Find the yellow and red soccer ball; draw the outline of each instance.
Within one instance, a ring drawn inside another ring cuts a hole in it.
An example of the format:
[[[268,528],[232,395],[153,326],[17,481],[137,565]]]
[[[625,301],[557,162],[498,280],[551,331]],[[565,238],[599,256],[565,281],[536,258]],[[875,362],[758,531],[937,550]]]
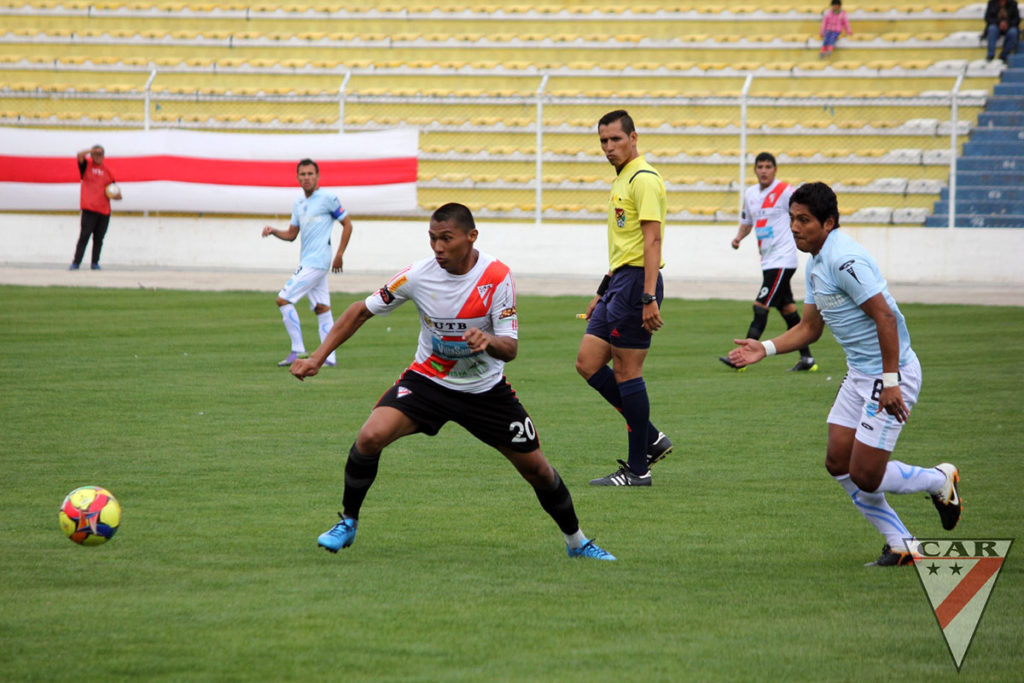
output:
[[[61,505],[59,512],[59,522],[62,530],[73,542],[83,545],[100,545],[114,536],[120,524],[122,514],[120,505],[114,496],[107,490],[98,486],[83,486],[70,492]]]

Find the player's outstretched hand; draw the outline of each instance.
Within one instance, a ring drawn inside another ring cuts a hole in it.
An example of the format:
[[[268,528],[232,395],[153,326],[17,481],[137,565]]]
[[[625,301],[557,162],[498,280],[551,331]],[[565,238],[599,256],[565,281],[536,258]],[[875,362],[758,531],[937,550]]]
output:
[[[737,367],[744,367],[757,362],[766,356],[764,347],[760,341],[748,338],[746,339],[735,339],[733,340],[737,347],[731,350],[728,355],[730,362]]]
[[[261,236],[265,238],[271,235],[273,230],[273,226],[265,226],[262,231]]]
[[[289,369],[290,373],[300,381],[307,377],[315,376],[321,367],[312,359],[296,359],[291,365]]]

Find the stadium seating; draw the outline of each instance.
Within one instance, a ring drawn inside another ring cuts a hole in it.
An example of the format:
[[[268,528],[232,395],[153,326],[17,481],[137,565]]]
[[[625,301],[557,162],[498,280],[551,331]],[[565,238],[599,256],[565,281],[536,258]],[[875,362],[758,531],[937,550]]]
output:
[[[955,225],[965,227],[1024,227],[1024,120],[1024,54],[1011,55],[1008,69],[1002,73],[1001,82],[995,86],[994,95],[987,101],[986,110],[978,116],[978,127],[973,130],[957,162],[956,185]],[[949,188],[943,188],[930,216],[925,220],[928,226],[945,227],[949,225],[950,203]]]
[[[455,188],[475,208],[532,213],[535,198],[537,89],[545,74],[543,175],[544,209],[553,216],[594,218],[603,212],[610,172],[593,139],[596,118],[623,104],[634,114],[643,135],[642,149],[658,164],[670,187],[670,206],[676,219],[735,222],[740,168],[739,96],[748,75],[755,77],[749,92],[747,155],[770,148],[780,159],[780,175],[791,182],[825,178],[842,190],[845,220],[921,223],[946,182],[949,160],[949,92],[956,77],[964,73],[961,133],[970,131],[983,107],[1011,94],[996,90],[1000,67],[980,61],[978,5],[966,1],[910,6],[892,1],[860,4],[850,10],[857,33],[828,60],[817,59],[818,9],[780,0],[626,4],[609,0],[539,5],[503,0],[480,4],[441,2],[354,2],[272,5],[219,3],[20,0],[10,5],[0,37],[0,123],[11,125],[141,126],[145,79],[156,69],[151,94],[153,125],[201,129],[288,131],[371,130],[403,124],[421,129],[420,204],[426,208]],[[345,121],[338,121],[338,93],[345,80]],[[988,144],[978,135],[966,150]]]

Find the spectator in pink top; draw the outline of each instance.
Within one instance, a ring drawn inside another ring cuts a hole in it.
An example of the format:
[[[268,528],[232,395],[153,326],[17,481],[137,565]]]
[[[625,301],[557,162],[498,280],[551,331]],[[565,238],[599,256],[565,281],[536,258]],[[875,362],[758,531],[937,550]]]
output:
[[[842,8],[841,0],[833,0],[831,4],[831,10],[824,13],[820,34],[823,39],[823,44],[818,58],[824,58],[831,55],[837,40],[841,34],[852,35],[852,30],[846,13]]]

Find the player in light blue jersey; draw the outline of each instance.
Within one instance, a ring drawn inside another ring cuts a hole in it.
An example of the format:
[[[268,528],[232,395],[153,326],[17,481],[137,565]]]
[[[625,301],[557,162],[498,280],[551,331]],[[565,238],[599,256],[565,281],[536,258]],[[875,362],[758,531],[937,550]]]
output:
[[[890,292],[874,258],[847,234],[838,232],[839,216],[835,193],[825,183],[810,183],[797,188],[790,201],[791,229],[798,249],[812,255],[807,265],[804,313],[801,322],[780,336],[762,343],[754,339],[738,340],[728,359],[741,368],[771,355],[793,351],[819,340],[826,323],[846,353],[848,368],[827,420],[829,426],[826,468],[850,496],[858,510],[887,540],[880,557],[870,565],[891,566],[912,564],[915,556],[914,538],[885,499],[885,493],[929,493],[945,529],[954,529],[961,515],[958,468],[947,462],[927,469],[889,459],[895,443],[919,395],[922,368],[912,348],[906,322]]]
[[[286,330],[291,342],[291,350],[288,356],[277,364],[281,367],[290,366],[293,361],[306,355],[299,319],[294,304],[305,295],[308,299],[311,309],[317,316],[319,335],[322,342],[333,325],[327,277],[329,270],[337,273],[342,271],[344,253],[352,233],[352,225],[347,213],[336,196],[319,188],[319,167],[312,159],[302,159],[297,166],[297,178],[305,195],[294,200],[289,229],[282,231],[267,225],[262,232],[264,238],[271,235],[286,241],[293,241],[301,234],[300,264],[295,272],[278,294],[276,302],[280,309]],[[341,241],[332,261],[331,248],[331,235],[335,219],[342,223]],[[325,362],[329,366],[336,366],[336,356],[332,353]]]

